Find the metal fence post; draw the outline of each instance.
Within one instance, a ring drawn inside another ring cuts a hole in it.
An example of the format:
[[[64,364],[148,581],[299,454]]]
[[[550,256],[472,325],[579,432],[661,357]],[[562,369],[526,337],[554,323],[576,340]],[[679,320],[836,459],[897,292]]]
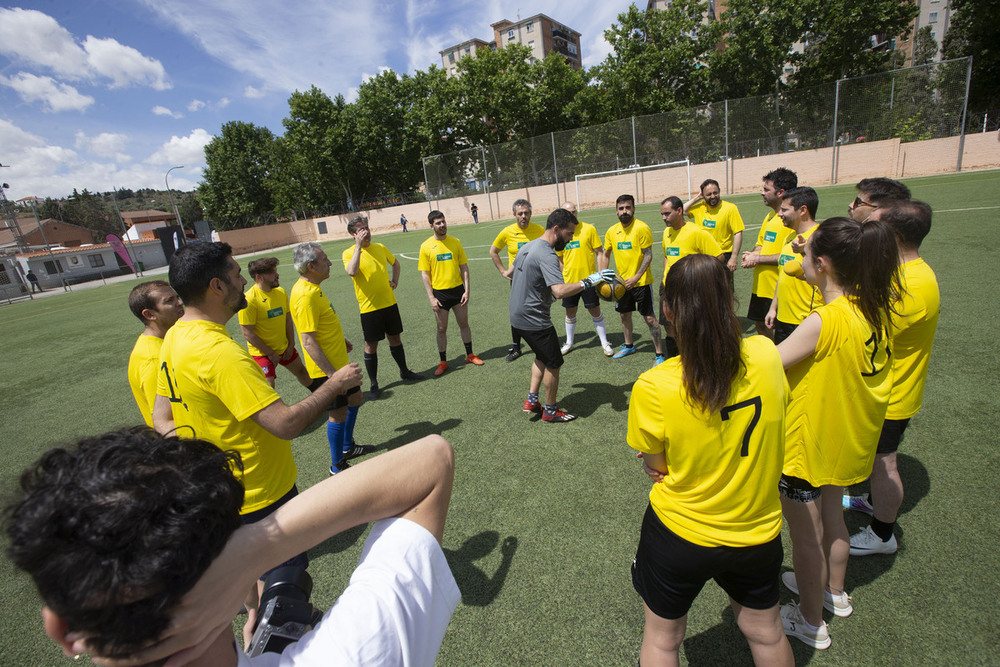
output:
[[[972,64],[973,56],[969,56],[966,81],[965,97],[963,107],[958,153],[956,169],[956,172],[960,172],[962,167],[962,162],[964,150],[965,134],[965,130],[968,102],[970,90]]]
[[[836,83],[835,94],[835,103],[833,123],[832,148],[831,177],[831,184],[836,184],[836,170],[838,143],[837,140],[837,130],[839,107],[839,90],[842,79],[838,79]]]
[[[495,219],[492,200],[490,196],[490,187],[489,183],[488,170],[485,153],[485,147],[481,145],[482,165],[487,197],[490,209],[490,217],[491,221]]]
[[[425,179],[425,189],[427,192],[427,200],[429,208],[429,212],[433,210],[433,207],[431,203],[431,197],[430,186],[427,174],[426,165],[426,158],[422,157],[422,163],[423,171]]]
[[[633,165],[638,166],[636,133],[635,128],[635,118],[633,115],[631,118],[633,146]],[[635,189],[636,197],[639,198],[639,187],[638,170],[635,173]]]
[[[550,132],[551,144],[552,144],[553,164],[555,188],[557,193],[555,207],[559,207],[561,204],[559,190],[559,185],[558,170],[554,137],[554,132]]]

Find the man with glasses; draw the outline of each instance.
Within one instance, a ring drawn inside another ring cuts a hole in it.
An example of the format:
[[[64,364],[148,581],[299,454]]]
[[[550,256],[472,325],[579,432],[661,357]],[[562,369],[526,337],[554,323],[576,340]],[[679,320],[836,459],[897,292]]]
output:
[[[848,208],[849,217],[859,222],[866,222],[870,218],[874,211],[892,201],[904,201],[910,199],[910,190],[904,185],[898,181],[884,177],[864,178],[857,183],[858,194]]]

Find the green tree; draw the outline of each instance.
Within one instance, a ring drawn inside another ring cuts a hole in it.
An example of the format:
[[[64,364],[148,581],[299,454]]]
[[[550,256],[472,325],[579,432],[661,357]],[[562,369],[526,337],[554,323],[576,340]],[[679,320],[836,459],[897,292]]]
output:
[[[938,44],[932,34],[932,30],[931,26],[925,26],[918,30],[914,36],[913,45],[912,65],[916,66],[928,64],[934,61],[938,52]]]
[[[86,188],[79,192],[74,188],[72,195],[64,202],[62,209],[62,219],[94,231],[102,239],[107,234],[112,233],[121,234],[121,228],[111,205],[100,196],[89,192]]]
[[[969,104],[972,109],[995,109],[1000,107],[1000,42],[1000,0],[951,0],[953,15],[949,29],[942,42],[943,51],[945,58],[957,58],[973,56],[973,65]]]
[[[219,136],[214,137],[205,148],[206,167],[203,173],[203,181],[198,190],[198,197],[208,217],[229,228],[250,225],[256,219],[272,210],[272,197],[270,183],[275,138],[268,128],[241,121],[230,121],[223,125]]]

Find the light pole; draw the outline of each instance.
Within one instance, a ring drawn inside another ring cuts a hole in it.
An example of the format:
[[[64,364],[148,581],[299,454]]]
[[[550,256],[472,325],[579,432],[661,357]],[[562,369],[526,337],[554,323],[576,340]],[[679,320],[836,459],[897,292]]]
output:
[[[168,169],[165,175],[165,182],[168,194],[176,219],[182,230],[182,236],[184,236],[186,241],[186,236],[182,221],[180,217],[179,212],[173,199],[168,180],[170,172],[176,169],[185,168],[182,164],[181,166],[175,166]]]

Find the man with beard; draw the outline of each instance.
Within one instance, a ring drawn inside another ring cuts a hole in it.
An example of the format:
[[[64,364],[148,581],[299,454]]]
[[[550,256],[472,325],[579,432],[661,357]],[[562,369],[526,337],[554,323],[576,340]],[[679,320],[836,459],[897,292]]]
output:
[[[248,351],[231,338],[225,325],[247,302],[242,291],[246,282],[228,244],[220,242],[186,244],[175,253],[169,263],[168,280],[185,305],[185,313],[166,334],[162,347],[153,422],[157,432],[204,439],[225,451],[237,451],[243,460],[242,472],[234,472],[246,491],[240,514],[243,523],[253,523],[271,514],[298,493],[295,484],[297,472],[289,441],[307,427],[340,394],[360,385],[362,375],[357,364],[347,364],[310,396],[291,406],[285,404],[266,380]],[[308,562],[304,552],[287,563],[304,567]]]
[[[238,320],[250,354],[262,369],[270,385],[275,386],[277,364],[290,370],[302,386],[309,387],[311,380],[294,345],[294,333],[288,306],[288,296],[280,285],[277,270],[278,258],[270,257],[251,261],[248,265],[248,271],[255,284],[245,294],[248,306],[239,312]]]
[[[513,203],[512,208],[516,221],[502,230],[495,239],[489,250],[490,256],[497,269],[504,278],[512,281],[513,263],[520,248],[529,242],[541,236],[544,230],[541,226],[531,223],[532,210],[530,202],[524,199],[518,199]],[[512,344],[505,358],[506,362],[512,362],[521,356],[521,339],[512,328]],[[508,257],[508,265],[505,269],[499,254],[502,248],[506,248]]]
[[[159,357],[164,335],[184,313],[184,308],[179,298],[167,282],[159,279],[138,284],[130,293],[128,302],[131,311],[144,325],[144,330],[137,340],[130,355],[128,366],[128,379],[134,398],[146,424],[152,426],[152,410],[156,395],[157,373],[159,369]]]
[[[607,269],[613,254],[617,271],[625,280],[626,294],[616,302],[615,310],[620,314],[625,342],[613,356],[617,359],[634,354],[636,350],[633,341],[632,312],[638,309],[648,325],[655,350],[654,365],[658,365],[665,360],[662,346],[660,328],[654,313],[651,285],[653,281],[651,268],[652,256],[652,232],[647,224],[634,218],[635,208],[634,197],[625,193],[616,199],[616,212],[620,222],[612,226],[605,235],[604,252],[600,262],[600,269]]]
[[[713,235],[724,252],[724,261],[730,271],[735,271],[738,265],[744,225],[738,209],[734,204],[722,200],[719,184],[713,179],[707,179],[700,185],[700,193],[684,205],[685,215],[693,220]]]
[[[512,282],[509,310],[512,331],[526,342],[536,355],[531,371],[528,396],[523,405],[523,412],[542,414],[542,421],[557,423],[572,421],[577,416],[561,411],[556,402],[560,368],[563,362],[557,334],[550,317],[550,308],[553,301],[571,296],[613,277],[613,272],[609,270],[594,273],[576,283],[563,283],[563,277],[556,252],[564,249],[573,236],[577,223],[575,216],[561,207],[550,214],[544,231],[540,237],[526,244],[518,251],[512,266],[511,278]],[[539,388],[545,383],[545,406],[539,402]]]

